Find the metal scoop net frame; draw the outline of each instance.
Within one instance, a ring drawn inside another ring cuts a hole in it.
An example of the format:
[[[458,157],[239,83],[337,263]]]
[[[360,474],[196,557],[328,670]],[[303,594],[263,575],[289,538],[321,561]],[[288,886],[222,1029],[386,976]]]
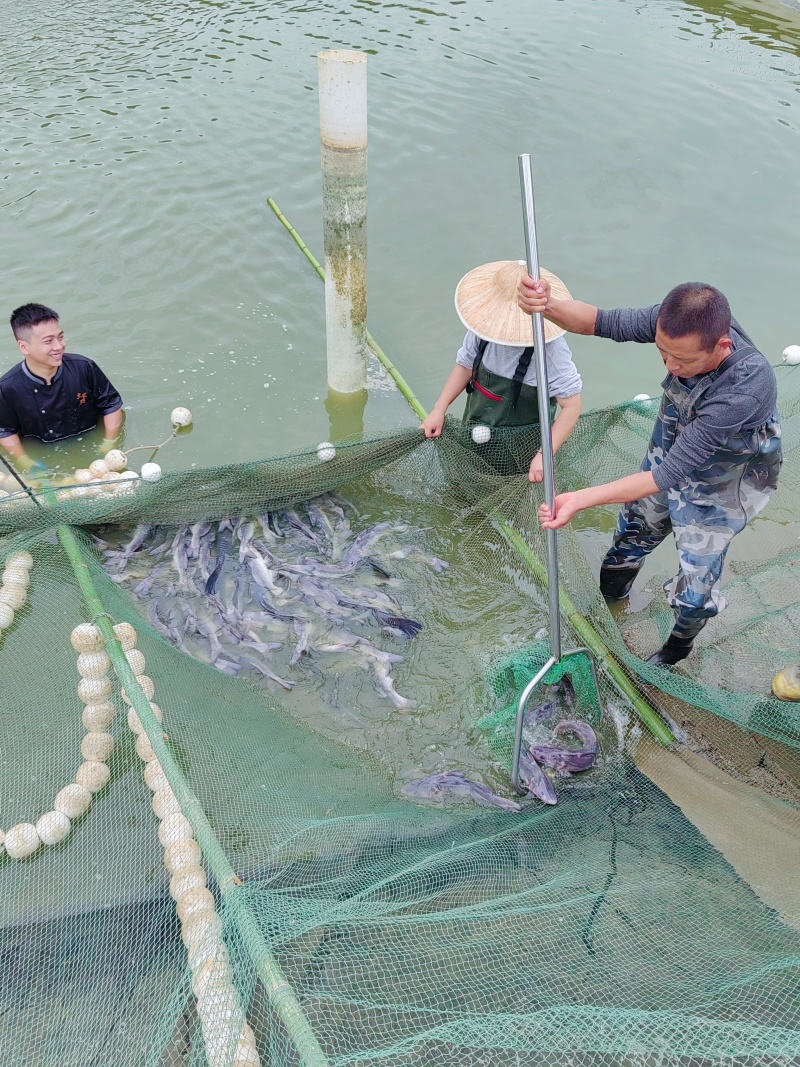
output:
[[[587,646],[562,650],[558,563],[557,530],[548,529],[546,535],[549,639],[551,655],[522,691],[518,703],[515,727],[512,772],[512,784],[519,794],[527,792],[520,784],[519,771],[525,709],[531,696],[553,667],[565,659],[584,656],[590,662],[592,679],[599,707],[602,714],[602,700],[594,655]],[[544,479],[545,499],[551,515],[555,515],[555,487],[549,393],[543,319],[541,312],[531,315],[534,346]],[[531,160],[530,154],[519,155],[519,167],[526,249],[529,274],[537,282],[540,278]]]

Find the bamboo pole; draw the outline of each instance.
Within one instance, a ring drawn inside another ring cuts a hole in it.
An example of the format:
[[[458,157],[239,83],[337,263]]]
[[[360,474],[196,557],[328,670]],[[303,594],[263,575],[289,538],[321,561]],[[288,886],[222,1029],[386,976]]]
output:
[[[57,536],[71,564],[87,606],[105,641],[105,646],[117,676],[132,704],[174,794],[191,827],[266,991],[273,1009],[281,1020],[305,1067],[328,1067],[328,1061],[292,988],[284,975],[250,909],[240,882],[215,834],[199,800],[176,763],[164,741],[162,730],[114,632],[111,621],[96,590],[75,534],[69,526],[57,526]]]
[[[620,665],[587,619],[582,615],[564,590],[559,590],[559,602],[561,610],[575,631],[604,667],[616,687],[631,703],[642,721],[658,742],[666,747],[675,743],[674,735],[655,709],[650,706]],[[495,513],[491,513],[492,518],[540,583],[547,589],[547,571],[530,548],[513,528]],[[368,332],[369,346],[392,376],[401,392],[418,417],[424,421],[427,414],[399,372]],[[281,212],[272,197],[266,201],[323,281],[325,272],[297,232]]]

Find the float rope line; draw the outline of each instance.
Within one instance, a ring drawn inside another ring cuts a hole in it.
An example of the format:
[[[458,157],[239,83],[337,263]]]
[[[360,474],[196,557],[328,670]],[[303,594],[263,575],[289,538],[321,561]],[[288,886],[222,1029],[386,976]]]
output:
[[[285,976],[247,903],[241,883],[219,842],[200,802],[174,760],[163,738],[163,727],[157,720],[114,632],[110,617],[103,606],[81,553],[81,547],[72,529],[61,524],[56,531],[60,543],[72,566],[88,609],[105,640],[105,647],[117,676],[129,698],[183,813],[190,824],[232,918],[268,995],[271,1005],[285,1027],[290,1040],[302,1058],[303,1067],[328,1067],[328,1061],[294,991]]]
[[[642,721],[658,742],[667,747],[675,743],[675,737],[657,711],[648,703],[586,618],[582,615],[567,594],[559,589],[560,607],[571,626],[604,667],[615,686],[631,703]],[[547,573],[545,568],[519,534],[498,514],[490,512],[491,517],[506,538],[533,573],[540,585],[547,589]],[[367,332],[370,348],[387,370],[417,416],[424,420],[427,414],[398,370]],[[321,280],[325,280],[324,270],[293,227],[281,212],[274,199],[269,197],[267,203],[314,268]]]

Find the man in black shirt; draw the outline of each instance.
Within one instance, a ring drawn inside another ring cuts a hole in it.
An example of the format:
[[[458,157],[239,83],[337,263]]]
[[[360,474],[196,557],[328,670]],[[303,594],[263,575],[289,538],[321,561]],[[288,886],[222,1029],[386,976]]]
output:
[[[24,471],[35,464],[25,453],[22,439],[30,436],[46,443],[54,443],[94,429],[102,416],[106,441],[111,442],[118,436],[122,421],[122,398],[99,367],[91,360],[81,355],[67,353],[64,335],[57,312],[41,304],[26,304],[13,311],[10,321],[17,344],[24,357],[23,361],[0,378],[0,444]]]

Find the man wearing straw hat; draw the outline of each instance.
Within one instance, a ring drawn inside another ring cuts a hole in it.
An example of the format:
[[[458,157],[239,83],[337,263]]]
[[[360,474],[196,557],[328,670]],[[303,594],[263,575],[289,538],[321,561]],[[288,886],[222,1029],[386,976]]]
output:
[[[600,590],[608,600],[626,597],[647,555],[673,531],[679,555],[679,572],[664,587],[676,619],[668,640],[647,662],[670,666],[687,657],[701,628],[727,605],[718,588],[730,540],[765,507],[776,486],[782,460],[775,371],[732,316],[726,296],[712,286],[697,282],[684,283],[671,290],[660,304],[645,308],[604,311],[556,293],[545,279],[536,283],[526,274],[519,285],[519,305],[527,314],[541,312],[571,332],[656,345],[667,370],[660,410],[647,453],[639,472],[609,483],[556,496],[554,516],[545,504],[539,509],[542,527],[553,529],[563,526],[586,507],[623,503],[612,545],[601,566]]]
[[[421,426],[428,438],[440,436],[448,408],[459,395],[467,390],[464,423],[495,427],[539,426],[537,385],[532,342],[531,319],[517,305],[517,287],[526,270],[525,261],[499,261],[477,267],[464,276],[457,286],[455,300],[457,312],[468,331],[456,357],[456,363],[433,409]],[[581,379],[564,336],[565,330],[553,322],[545,321],[546,354],[552,415],[556,404],[560,410],[554,424],[552,434],[554,452],[560,447],[575,427],[581,410]],[[528,476],[531,481],[538,482],[544,478],[540,451],[530,461]],[[562,299],[571,299],[568,290],[555,275],[543,270],[542,274]]]

